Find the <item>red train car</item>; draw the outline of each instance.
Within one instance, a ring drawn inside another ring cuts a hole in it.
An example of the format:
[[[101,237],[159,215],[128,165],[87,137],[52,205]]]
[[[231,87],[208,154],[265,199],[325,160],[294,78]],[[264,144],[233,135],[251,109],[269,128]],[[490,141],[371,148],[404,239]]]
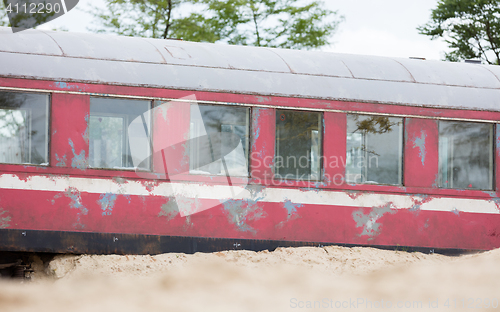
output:
[[[468,64],[196,43],[178,41],[30,30],[12,34],[9,28],[0,28],[0,250],[9,251],[95,253],[145,253],[210,251],[224,249],[263,249],[281,246],[332,244],[486,250],[500,247],[500,199],[498,194],[500,154],[500,67]]]

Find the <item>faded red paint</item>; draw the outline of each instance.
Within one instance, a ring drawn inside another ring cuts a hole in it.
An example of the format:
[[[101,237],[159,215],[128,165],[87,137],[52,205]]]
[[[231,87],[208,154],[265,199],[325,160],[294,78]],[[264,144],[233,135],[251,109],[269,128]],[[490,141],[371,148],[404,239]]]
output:
[[[275,143],[274,139],[276,130],[276,112],[274,109],[260,108],[254,108],[252,111],[252,123],[251,146],[250,169],[253,178],[252,183],[259,184],[272,183],[275,149]]]
[[[253,175],[249,184],[265,187],[297,188],[301,187],[328,190],[345,190],[350,198],[355,198],[367,192],[385,194],[426,194],[430,196],[415,202],[416,209],[397,210],[392,207],[347,207],[335,205],[294,205],[293,210],[280,203],[241,201],[220,204],[214,200],[199,199],[200,206],[214,207],[184,218],[166,208],[171,199],[164,196],[130,196],[118,194],[106,202],[106,194],[96,194],[70,189],[62,192],[0,189],[0,206],[9,218],[8,229],[21,229],[165,235],[326,242],[352,244],[413,246],[443,248],[488,249],[500,247],[500,215],[487,214],[419,211],[418,206],[434,197],[445,196],[499,200],[495,191],[439,189],[436,185],[438,169],[438,134],[437,121],[429,119],[406,118],[405,131],[404,187],[375,185],[347,185],[336,179],[322,183],[274,180],[272,171],[275,148],[275,106],[431,116],[500,120],[500,112],[443,109],[364,103],[228,94],[87,84],[0,78],[0,85],[23,88],[169,98],[181,98],[191,96],[198,100],[270,105],[266,108],[252,107],[250,168]],[[107,179],[121,177],[140,181],[151,192],[158,184],[159,176],[145,172],[140,179],[134,171],[88,169],[77,167],[82,155],[88,158],[88,137],[89,95],[52,93],[50,151],[51,166],[0,165],[0,171],[14,173],[25,181],[38,174]],[[171,102],[165,114],[154,115],[153,145],[158,150],[189,139],[190,104],[184,102]],[[324,166],[326,176],[341,178],[346,173],[342,162],[346,156],[346,113],[324,112],[324,152],[328,164]],[[187,174],[189,163],[187,151],[181,145],[179,149],[166,155],[168,163],[177,165],[175,169],[185,174],[176,175],[176,180],[215,185],[228,182],[226,178]],[[496,129],[496,186],[500,186],[500,129]],[[154,157],[154,168],[161,173],[163,159]],[[232,184],[246,184],[246,179],[234,178]],[[376,228],[366,228],[368,221],[373,219]],[[340,160],[337,166],[331,164],[332,156]]]
[[[257,202],[252,208],[248,202],[241,202],[241,210],[233,212],[222,204],[214,206],[215,200],[200,200],[200,205],[209,205],[214,207],[191,216],[182,217],[177,213],[162,213],[162,206],[168,203],[169,199],[161,196],[130,196],[118,195],[108,214],[103,214],[103,207],[99,204],[102,194],[91,194],[83,192],[36,192],[24,190],[3,190],[2,199],[2,206],[11,218],[9,229],[41,230],[168,235],[176,236],[219,237],[251,239],[331,242],[341,244],[394,245],[442,248],[487,249],[500,247],[500,215],[465,213],[402,210],[390,209],[377,215],[377,207],[350,207],[331,205],[300,205],[290,215],[282,203]],[[357,224],[354,214],[374,220],[373,225],[375,229],[365,229],[366,224]],[[243,223],[237,225],[232,214],[246,213]],[[70,196],[79,198],[82,207],[76,207],[74,199]],[[34,199],[40,204],[32,205]]]
[[[61,94],[53,93],[51,99],[51,104],[50,153],[50,162],[52,166],[69,168],[86,169],[85,162],[86,158],[88,163],[89,148],[88,141],[88,123],[90,104],[88,95]]]
[[[325,130],[323,146],[323,154],[325,158],[323,166],[325,169],[325,176],[330,178],[330,184],[339,185],[343,184],[345,177],[346,147],[347,123],[346,114],[340,113],[327,113],[324,114],[324,123]]]
[[[361,103],[330,100],[307,99],[301,98],[292,98],[273,96],[266,96],[265,104],[262,101],[262,96],[257,95],[224,93],[178,90],[172,90],[157,88],[116,86],[112,85],[98,84],[70,83],[65,83],[64,88],[59,86],[57,82],[49,81],[17,79],[9,78],[0,78],[0,85],[7,87],[11,87],[72,92],[78,92],[78,90],[85,92],[112,95],[111,94],[166,98],[181,98],[195,95],[197,100],[202,101],[214,101],[275,106],[284,106],[300,108],[310,108],[322,110],[326,110],[330,109],[357,112],[383,113],[434,117],[440,117],[472,119],[497,121],[500,120],[500,112],[484,111],[478,111],[462,109],[443,109],[415,106],[408,106],[378,103]]]
[[[185,173],[189,171],[189,155],[188,146],[186,143],[189,138],[190,120],[190,104],[185,102],[158,102],[154,111],[153,121],[153,128],[154,163],[153,167],[157,173],[173,175],[181,173]],[[175,146],[175,148],[168,149],[168,153],[164,152],[165,148]]]
[[[404,185],[408,187],[424,187],[428,188],[437,187],[438,167],[439,155],[438,157],[439,139],[438,124],[437,120],[414,118],[405,118],[405,138],[404,161]]]

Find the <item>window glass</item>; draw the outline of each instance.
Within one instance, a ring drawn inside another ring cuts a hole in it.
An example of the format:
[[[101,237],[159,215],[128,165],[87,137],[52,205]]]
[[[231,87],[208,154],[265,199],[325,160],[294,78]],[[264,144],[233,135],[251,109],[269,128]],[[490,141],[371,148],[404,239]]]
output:
[[[48,165],[48,121],[49,95],[43,94],[0,92],[0,163],[25,164]]]
[[[351,183],[369,183],[398,185],[402,184],[403,119],[381,116],[367,116],[351,114],[347,116],[347,127],[346,182]]]
[[[148,138],[150,137],[150,115],[151,101],[105,98],[90,98],[90,104],[89,133],[89,166],[95,168],[134,169],[134,165],[130,149],[131,142],[144,145],[146,155],[149,155],[149,141],[141,140],[145,142],[138,142],[134,141],[129,128],[136,117],[140,122],[135,121],[132,127],[142,126]],[[150,162],[143,162],[141,169],[149,170],[150,166]]]
[[[467,122],[439,121],[439,157],[440,187],[447,188],[472,189],[493,189],[493,125]]]
[[[236,176],[248,176],[248,155],[249,133],[249,119],[250,109],[242,107],[218,106],[191,104],[190,131],[190,174],[197,174],[227,175]]]
[[[321,174],[321,165],[320,161],[322,152],[321,148],[322,144],[322,114],[315,112],[302,112],[298,111],[276,110],[276,148],[275,171],[275,177],[285,179],[316,180],[320,180]]]

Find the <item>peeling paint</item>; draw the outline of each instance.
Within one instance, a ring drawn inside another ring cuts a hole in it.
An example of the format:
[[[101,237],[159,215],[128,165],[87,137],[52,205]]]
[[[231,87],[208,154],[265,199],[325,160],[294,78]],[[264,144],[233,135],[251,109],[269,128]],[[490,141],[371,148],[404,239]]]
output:
[[[411,197],[413,204],[409,209],[409,211],[417,212],[417,214],[420,210],[423,204],[424,204],[431,201],[433,199],[430,196],[422,194],[418,194]]]
[[[88,160],[85,155],[85,150],[81,150],[80,154],[76,154],[75,148],[73,143],[71,139],[68,139],[68,142],[71,147],[73,155],[72,163],[70,167],[75,168],[82,170],[86,169],[88,166]]]
[[[117,198],[117,194],[107,193],[100,195],[98,202],[101,207],[102,212],[102,216],[107,216],[111,215]]]
[[[70,85],[64,82],[55,82],[54,84],[57,88],[70,90],[83,91],[78,85]]]
[[[5,229],[10,227],[11,217],[12,216],[7,216],[8,212],[2,208],[0,208],[0,229]]]
[[[157,112],[161,114],[163,118],[167,125],[169,124],[169,121],[167,117],[168,113],[168,111],[174,104],[175,103],[167,102],[161,102],[161,104],[155,108],[155,115],[157,115]]]
[[[283,203],[283,207],[287,210],[287,220],[290,220],[291,217],[296,214],[297,210],[297,208],[299,208],[303,207],[303,204],[295,204],[290,201],[291,200],[286,199]]]
[[[229,221],[235,225],[239,231],[246,232],[250,232],[256,235],[257,231],[245,222],[250,221],[261,219],[264,215],[264,211],[257,203],[257,201],[242,200],[237,200],[231,199],[222,203],[225,211],[229,214],[227,214]]]
[[[166,203],[161,206],[161,210],[158,215],[160,217],[164,216],[168,219],[166,220],[169,221],[176,217],[179,213],[179,209],[177,205],[176,201],[174,197],[170,198],[169,198],[167,203]]]
[[[352,199],[355,200],[359,197],[364,194],[364,192],[358,191],[347,191],[344,193]]]
[[[121,185],[129,182],[125,179],[121,177],[113,177],[112,180],[118,184]]]
[[[89,114],[86,114],[85,117],[85,121],[87,125],[86,129],[85,130],[82,134],[82,137],[86,143],[87,144],[89,144]]]
[[[145,187],[148,192],[152,192],[153,191],[155,187],[159,185],[159,182],[156,180],[150,181],[144,180],[140,183]]]
[[[86,215],[88,214],[88,210],[82,203],[82,201],[80,193],[77,189],[73,187],[69,187],[64,193],[64,197],[65,196],[71,199],[70,205],[69,205],[71,209],[77,209],[80,211],[77,215],[77,219],[75,223],[73,223],[73,227],[77,229],[81,229],[85,228],[85,225],[81,223],[81,215]]]
[[[181,217],[189,216],[200,211],[200,200],[197,198],[190,198],[179,195],[175,195],[175,203],[179,212],[180,212]]]
[[[456,215],[459,216],[460,213],[458,209],[454,207],[451,211]]]
[[[271,100],[271,98],[263,96],[256,96],[256,98],[259,103],[270,102]]]
[[[87,215],[88,211],[88,210],[82,203],[82,201],[80,193],[77,189],[73,187],[69,187],[63,195],[71,199],[70,208],[77,209],[79,209],[81,214],[86,215]]]
[[[376,221],[387,213],[394,214],[398,211],[396,209],[392,209],[393,204],[394,203],[390,202],[380,207],[373,207],[371,211],[367,214],[363,214],[363,210],[358,210],[352,213],[353,218],[356,223],[356,227],[363,227],[363,232],[358,236],[370,236],[369,240],[373,239],[377,235],[381,232],[381,224]]]
[[[66,155],[63,155],[63,157],[59,157],[57,153],[56,152],[55,157],[57,162],[56,165],[58,167],[66,167],[66,163],[67,159]]]
[[[421,136],[415,138],[413,145],[414,148],[418,148],[419,150],[419,156],[421,160],[422,165],[423,167],[425,163],[426,151],[426,145],[425,145],[427,134],[423,131],[422,130]]]

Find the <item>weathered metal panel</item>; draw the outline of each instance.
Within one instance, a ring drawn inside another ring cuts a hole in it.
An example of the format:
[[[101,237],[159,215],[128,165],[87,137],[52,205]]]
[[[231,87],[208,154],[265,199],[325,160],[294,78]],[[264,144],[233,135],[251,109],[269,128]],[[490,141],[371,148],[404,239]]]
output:
[[[438,122],[435,120],[429,120],[417,118],[405,118],[405,134],[404,157],[404,185],[410,187],[420,187],[435,188],[438,184],[438,157],[439,139]]]
[[[88,123],[89,113],[89,95],[52,94],[51,125],[50,147],[51,155],[51,166],[83,170],[87,169],[88,165],[89,149],[88,145],[89,141]]]
[[[244,46],[239,46],[220,44],[197,43],[172,40],[165,40],[145,39],[150,43],[156,47],[161,53],[168,64],[183,65],[202,67],[208,67],[229,69],[259,71],[289,73],[291,71],[283,60],[269,49]]]
[[[190,103],[182,102],[165,102],[157,101],[153,113],[153,157],[155,173],[174,175],[181,173],[189,173],[189,145],[185,143],[189,140],[190,120]],[[190,99],[195,100],[195,96],[184,98],[186,100]],[[176,147],[174,148],[166,149],[170,147]]]
[[[157,63],[165,63],[165,61],[160,53],[155,47],[148,43],[146,39],[135,37],[129,37],[128,40],[123,40],[123,37],[119,36],[83,33],[59,32],[46,32],[60,47],[66,57],[88,58],[93,59],[100,59],[116,61],[136,62]]]
[[[272,51],[280,56],[289,67],[292,73],[301,74],[331,76],[338,77],[353,78],[353,76],[349,69],[342,60],[343,54],[338,54],[325,52],[313,51],[307,52],[308,57],[304,57],[304,51],[289,49],[272,49]]]
[[[324,132],[323,155],[325,155],[323,162],[323,167],[325,171],[325,182],[329,184],[340,185],[344,184],[345,176],[346,154],[347,121],[346,114],[340,113],[324,113]]]
[[[250,170],[255,183],[262,184],[270,183],[273,178],[275,147],[276,117],[276,109],[258,108],[252,109],[251,134],[250,140],[251,140]]]
[[[427,61],[408,59],[397,59],[412,75],[416,82],[420,83],[444,85],[451,85],[478,88],[500,88],[500,81],[496,76],[491,73],[490,69],[496,66],[479,65],[463,63],[435,61],[431,60]]]
[[[360,79],[369,79],[406,82],[415,82],[411,74],[408,70],[395,60],[387,57],[365,56],[345,54],[346,55],[342,55],[342,60],[349,69],[354,77]]]
[[[23,53],[63,56],[63,52],[52,38],[46,34],[40,31],[31,29],[13,34],[11,28],[4,27],[0,27],[0,51],[4,52]]]
[[[170,40],[161,40],[99,35],[28,31],[14,34],[4,34],[9,31],[2,28],[2,39],[0,45],[0,53],[0,77],[32,77],[38,79],[85,82],[178,89],[310,98],[452,108],[467,108],[500,111],[500,86],[498,70],[492,66],[462,64],[328,53],[299,51],[287,51],[275,49],[195,43]],[[57,54],[57,57],[42,54]]]
[[[430,195],[416,195],[327,191],[317,189],[303,190],[291,188],[251,186],[234,198],[220,197],[219,186],[190,183],[179,184],[175,196],[184,195],[182,204],[197,206],[195,213],[182,216],[171,202],[173,193],[169,182],[145,183],[128,179],[124,180],[95,179],[68,177],[33,176],[27,179],[20,179],[14,175],[4,174],[0,178],[3,188],[0,195],[2,202],[2,228],[7,229],[113,233],[199,237],[252,239],[263,240],[281,240],[371,245],[398,245],[442,248],[487,249],[500,247],[500,214],[497,203],[491,198],[484,199],[445,197]]]
[[[403,82],[332,77],[281,73],[186,66],[180,66],[130,62],[110,62],[99,60],[61,57],[57,58],[48,56],[5,53],[0,52],[0,76],[23,77],[35,77],[41,79],[64,81],[77,81],[163,88],[180,89],[198,91],[210,91],[295,97],[340,100],[437,107],[479,109],[500,111],[500,89],[492,89],[472,88]]]

